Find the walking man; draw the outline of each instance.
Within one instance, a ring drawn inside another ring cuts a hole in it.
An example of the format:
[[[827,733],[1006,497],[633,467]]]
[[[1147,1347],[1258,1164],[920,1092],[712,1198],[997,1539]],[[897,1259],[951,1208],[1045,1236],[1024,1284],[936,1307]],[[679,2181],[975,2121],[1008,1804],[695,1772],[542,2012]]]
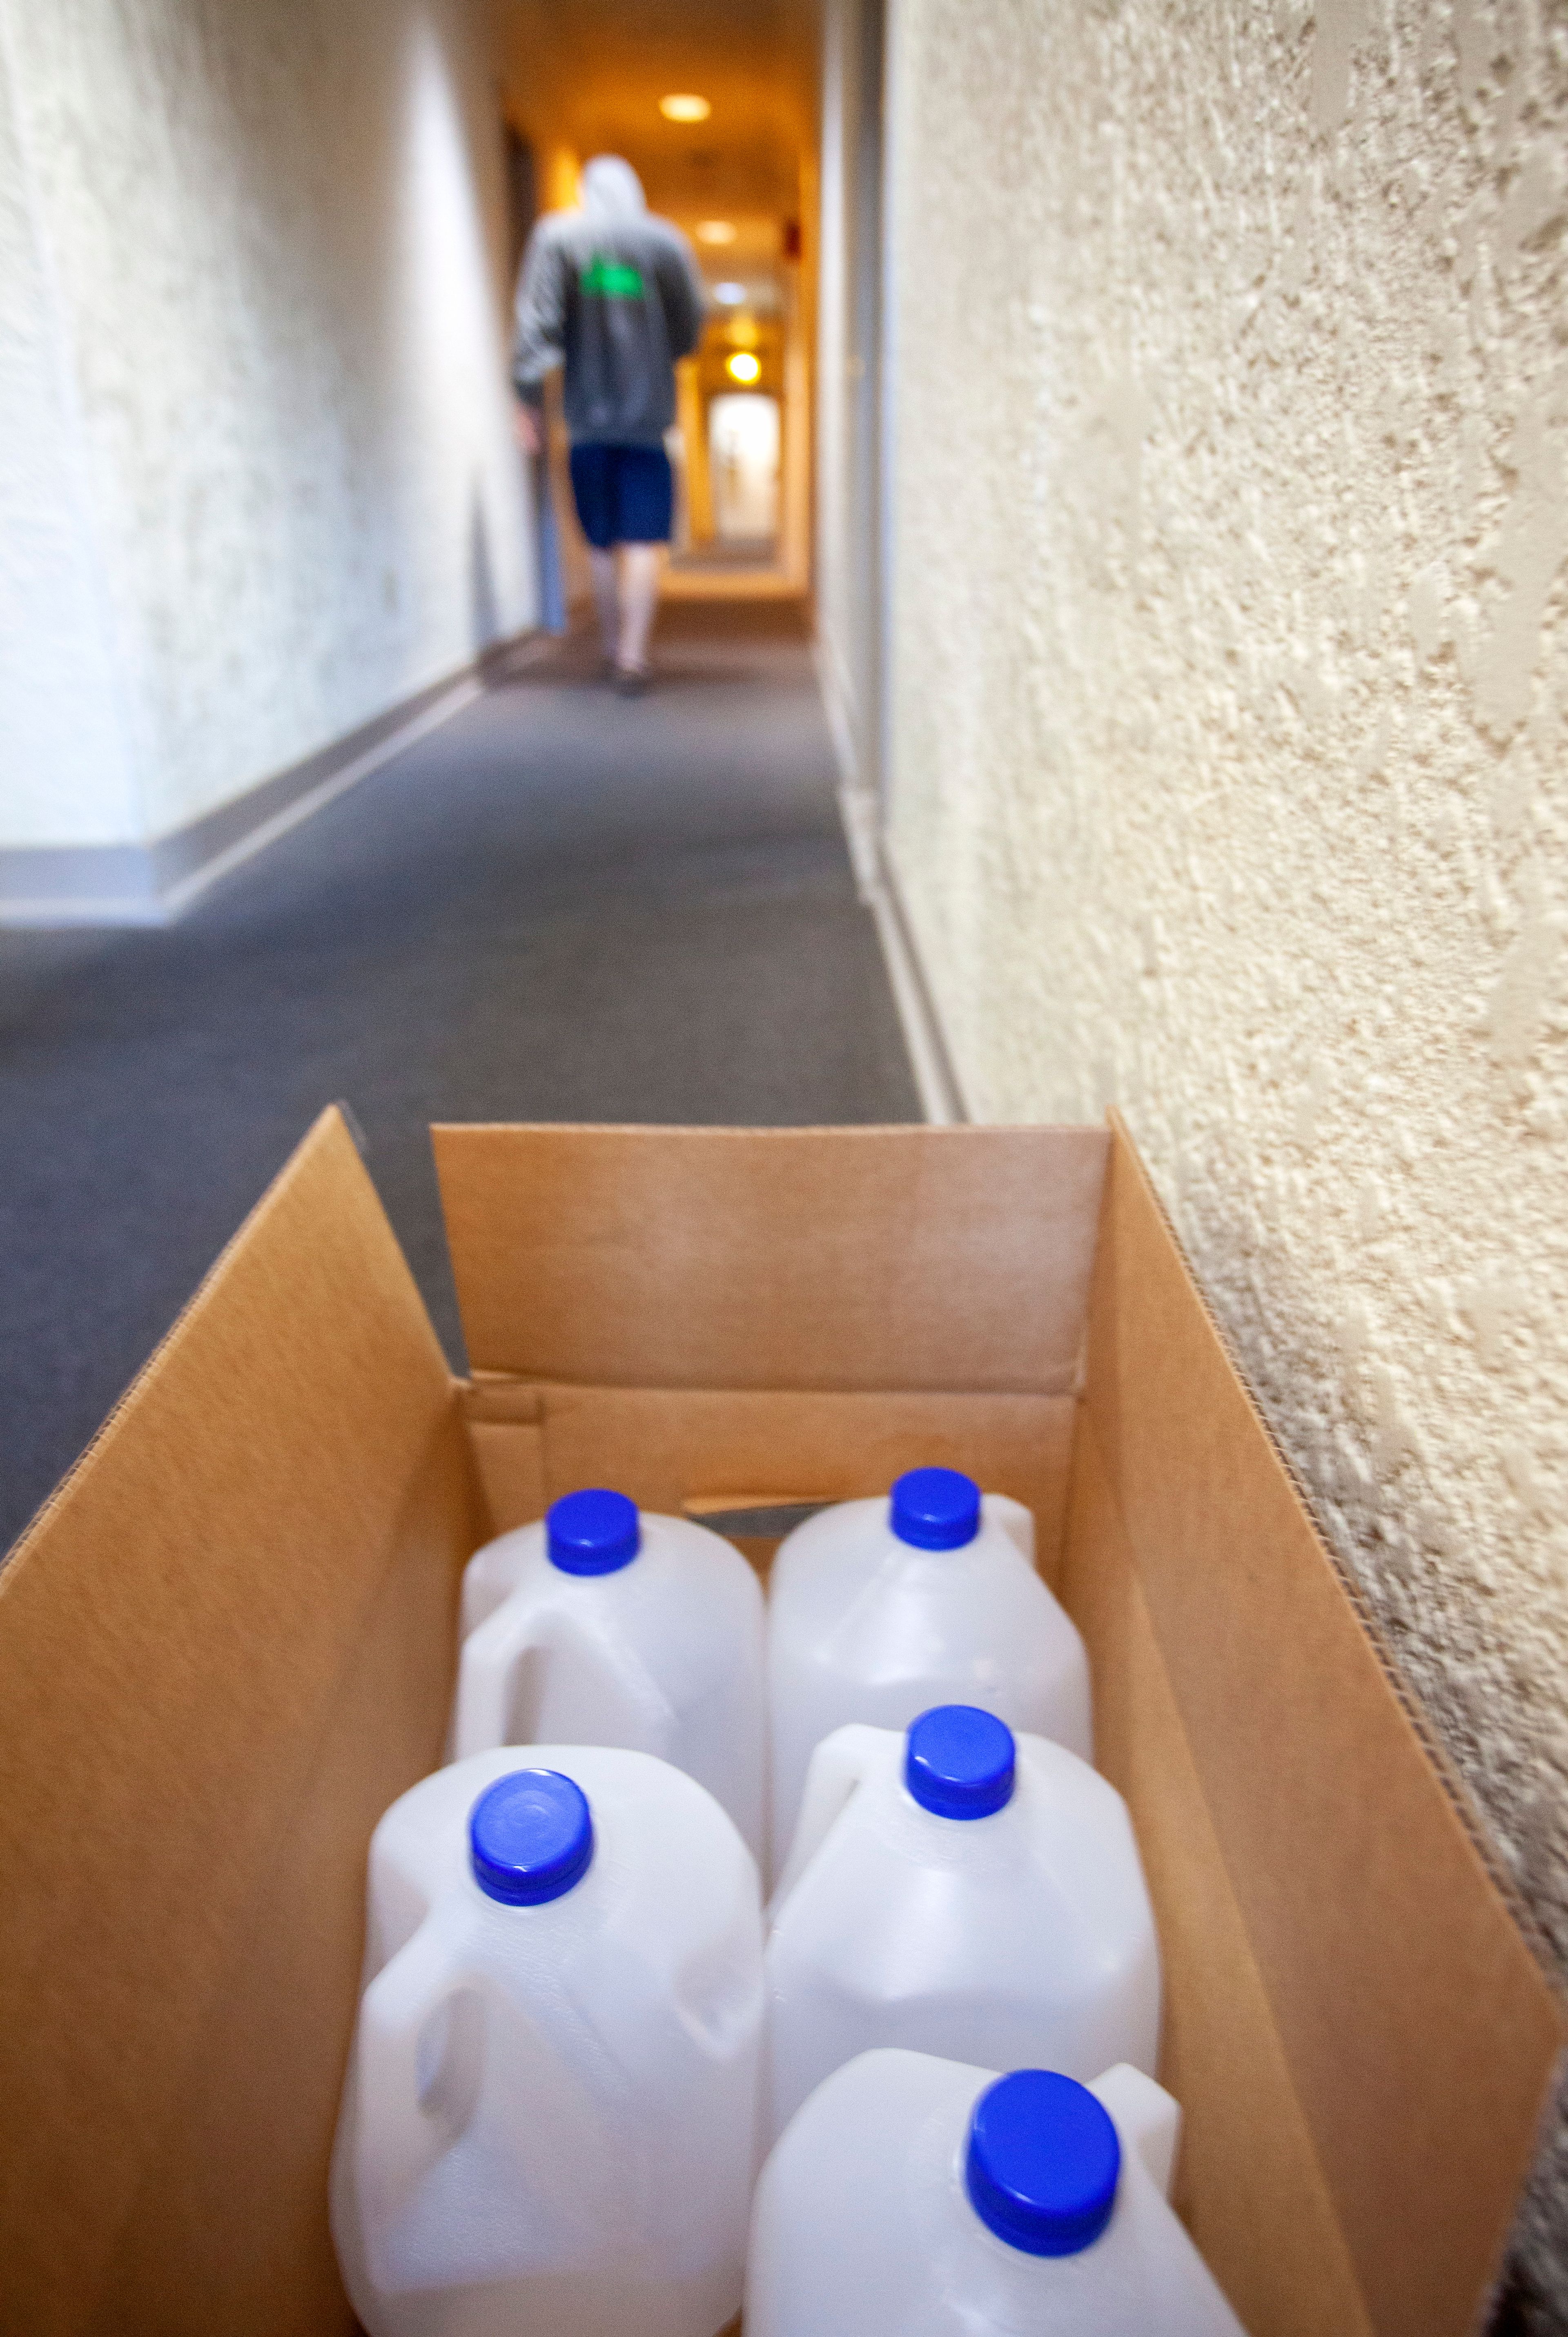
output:
[[[519,284],[513,374],[519,402],[519,437],[530,453],[543,451],[542,407],[544,376],[563,362],[574,505],[588,544],[593,592],[605,650],[617,689],[631,696],[646,687],[648,650],[671,521],[672,477],[663,439],[675,414],[674,363],[697,347],[706,309],[702,283],[686,240],[671,223],[648,211],[642,184],[630,164],[616,156],[599,156],[583,170],[581,210],[545,213],[531,234]]]

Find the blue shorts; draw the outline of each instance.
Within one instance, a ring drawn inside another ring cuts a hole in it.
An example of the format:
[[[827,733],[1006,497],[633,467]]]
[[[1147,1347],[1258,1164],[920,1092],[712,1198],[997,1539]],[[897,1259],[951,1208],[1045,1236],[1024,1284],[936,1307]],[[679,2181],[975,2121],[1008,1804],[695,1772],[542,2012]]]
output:
[[[622,543],[665,543],[671,536],[672,507],[672,475],[669,459],[662,446],[589,443],[571,448],[570,467],[574,499],[581,527],[590,544],[603,551]]]

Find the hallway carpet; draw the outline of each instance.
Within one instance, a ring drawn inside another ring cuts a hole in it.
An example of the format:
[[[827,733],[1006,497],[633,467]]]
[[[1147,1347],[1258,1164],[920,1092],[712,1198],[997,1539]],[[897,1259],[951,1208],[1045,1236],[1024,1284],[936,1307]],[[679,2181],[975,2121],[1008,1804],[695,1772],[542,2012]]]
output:
[[[833,766],[799,611],[685,606],[661,621],[659,687],[643,700],[622,702],[601,682],[585,642],[513,657],[480,700],[234,874],[170,930],[0,934],[0,1551],[67,1468],[318,1111],[342,1099],[363,1130],[366,1157],[455,1364],[463,1359],[426,1129],[432,1118],[800,1124],[916,1120],[919,1112],[870,917],[857,901],[835,808]]]

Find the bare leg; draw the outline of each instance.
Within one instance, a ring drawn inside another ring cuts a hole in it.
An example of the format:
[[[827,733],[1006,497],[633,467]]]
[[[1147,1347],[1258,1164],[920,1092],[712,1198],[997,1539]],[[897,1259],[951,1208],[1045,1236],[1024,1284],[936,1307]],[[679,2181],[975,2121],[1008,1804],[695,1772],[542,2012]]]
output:
[[[621,670],[640,675],[646,668],[648,645],[659,599],[664,549],[661,543],[635,543],[622,546],[622,610],[616,662]]]
[[[606,658],[612,660],[616,657],[621,621],[617,585],[615,552],[589,547],[589,562],[593,592]]]

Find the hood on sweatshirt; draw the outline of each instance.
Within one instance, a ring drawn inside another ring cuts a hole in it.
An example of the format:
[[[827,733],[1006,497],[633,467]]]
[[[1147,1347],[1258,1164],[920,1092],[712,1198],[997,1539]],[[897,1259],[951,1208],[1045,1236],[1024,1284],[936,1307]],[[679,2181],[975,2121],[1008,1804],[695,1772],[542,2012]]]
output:
[[[628,162],[615,155],[598,155],[588,161],[581,173],[581,207],[587,217],[603,220],[623,220],[642,216],[646,209],[646,198],[639,176]]]

